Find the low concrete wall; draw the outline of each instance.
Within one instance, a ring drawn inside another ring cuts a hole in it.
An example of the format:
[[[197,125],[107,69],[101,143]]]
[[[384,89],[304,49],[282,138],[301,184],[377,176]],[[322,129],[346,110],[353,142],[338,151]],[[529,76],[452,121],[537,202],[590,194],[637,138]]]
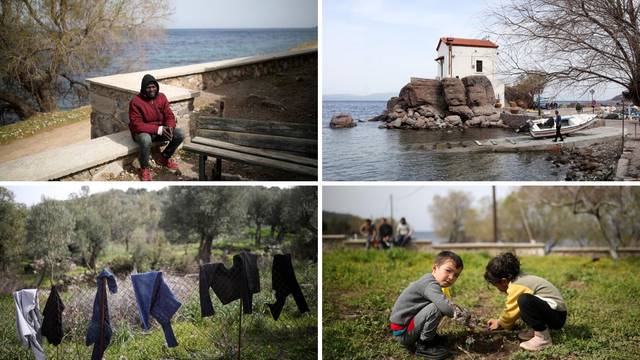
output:
[[[599,257],[610,257],[610,252],[608,247],[585,247],[581,248],[569,247],[553,247],[551,253],[555,255],[568,256],[574,256],[576,255],[592,257],[592,258]],[[622,247],[618,249],[618,253],[620,257],[636,256],[640,256],[640,247]]]
[[[432,242],[428,240],[420,239],[412,239],[404,248],[423,252],[428,252],[432,250]],[[350,239],[352,240],[347,240],[336,246],[336,247],[341,246],[347,248],[366,248],[366,240],[362,239]]]
[[[412,240],[407,248],[412,250],[435,253],[446,250],[458,252],[485,251],[494,256],[504,252],[512,252],[518,256],[525,255],[534,255],[541,256],[545,255],[543,243],[481,243],[477,242],[473,243],[457,243],[433,244],[428,240],[419,239],[417,240]],[[550,255],[569,256],[602,257],[606,257],[610,256],[609,247],[553,247]],[[335,234],[333,235],[323,235],[323,250],[329,250],[337,248],[341,248],[364,249],[367,241],[363,239],[348,239],[346,235]],[[621,257],[634,256],[640,256],[640,247],[622,247],[617,251]]]
[[[433,251],[438,252],[448,250],[459,252],[466,251],[486,251],[492,256],[494,256],[504,252],[511,252],[518,256],[525,255],[544,255],[544,244],[516,243],[475,243],[433,244]]]

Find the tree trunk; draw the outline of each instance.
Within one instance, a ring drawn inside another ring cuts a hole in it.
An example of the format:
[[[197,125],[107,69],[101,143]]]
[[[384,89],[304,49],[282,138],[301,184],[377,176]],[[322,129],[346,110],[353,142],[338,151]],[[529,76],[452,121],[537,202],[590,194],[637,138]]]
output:
[[[285,226],[280,226],[276,241],[280,244],[283,241],[286,230]]]
[[[41,109],[41,111],[46,112],[57,111],[58,107],[50,85],[51,84],[45,83],[39,87],[36,92],[36,99]]]
[[[261,246],[261,225],[258,221],[256,228],[255,244],[257,247]]]
[[[211,247],[213,239],[213,236],[209,235],[204,235],[201,239],[199,248],[198,257],[203,263],[208,263],[210,262],[211,252]]]
[[[129,248],[129,236],[127,236],[129,235],[125,236],[125,249],[128,254]]]
[[[602,218],[600,214],[599,213],[595,213],[597,220],[604,238],[609,246],[609,251],[612,257],[612,259],[617,260],[620,258],[618,252],[618,245],[616,244],[607,236],[605,224],[603,224]]]
[[[15,110],[18,115],[23,119],[27,118],[33,115],[37,112],[35,108],[29,102],[24,99],[19,97],[12,93],[3,91],[0,91],[0,100],[7,102],[11,108]]]

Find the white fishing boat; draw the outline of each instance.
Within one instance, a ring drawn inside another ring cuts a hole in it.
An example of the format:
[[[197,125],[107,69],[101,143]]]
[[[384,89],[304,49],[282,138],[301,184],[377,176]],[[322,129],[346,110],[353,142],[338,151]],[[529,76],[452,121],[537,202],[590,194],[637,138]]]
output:
[[[575,114],[573,115],[561,116],[561,133],[563,136],[589,127],[595,123],[597,119],[595,114]],[[542,138],[554,136],[556,135],[555,121],[551,118],[540,118],[542,119],[529,120],[529,133],[534,138]]]

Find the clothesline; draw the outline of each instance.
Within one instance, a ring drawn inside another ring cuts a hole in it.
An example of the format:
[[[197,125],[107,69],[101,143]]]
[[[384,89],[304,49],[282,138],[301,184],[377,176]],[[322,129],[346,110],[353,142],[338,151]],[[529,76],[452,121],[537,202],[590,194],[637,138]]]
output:
[[[200,266],[199,277],[199,292],[201,308],[201,316],[212,316],[214,312],[209,292],[210,287],[224,305],[240,298],[244,314],[252,314],[252,295],[260,291],[260,279],[256,255],[244,251],[234,256],[232,267],[226,268],[223,263],[205,264]],[[18,321],[18,334],[24,346],[32,350],[37,360],[45,359],[41,338],[48,330],[42,331],[45,326],[61,340],[46,335],[48,342],[56,346],[60,343],[63,335],[62,324],[62,314],[64,307],[55,286],[52,286],[50,295],[45,308],[43,319],[39,311],[37,289],[26,289],[14,293],[14,299],[18,318],[22,317],[27,325],[21,328]],[[154,317],[162,327],[168,347],[179,346],[171,327],[171,320],[181,305],[165,281],[163,272],[152,271],[139,274],[131,274],[131,278],[137,310],[141,320],[143,329],[148,330],[150,317]],[[91,359],[100,359],[110,343],[112,333],[107,301],[107,286],[112,295],[118,292],[116,277],[108,269],[104,269],[96,279],[97,290],[93,308],[93,314],[87,330],[86,345],[94,345]],[[301,313],[310,311],[296,278],[291,261],[291,254],[274,255],[272,269],[272,290],[275,291],[276,303],[267,304],[274,320],[277,320],[289,294],[292,294]],[[27,296],[26,306],[15,298],[21,296]],[[195,273],[187,276],[194,277]]]

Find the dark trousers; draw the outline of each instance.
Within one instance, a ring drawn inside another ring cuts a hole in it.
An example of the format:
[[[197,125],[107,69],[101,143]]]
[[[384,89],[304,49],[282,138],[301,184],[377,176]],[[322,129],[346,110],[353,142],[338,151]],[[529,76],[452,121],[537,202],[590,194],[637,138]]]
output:
[[[560,140],[563,141],[563,137],[561,133],[561,125],[557,125],[556,128],[556,132],[555,136],[554,141],[557,141],[557,138],[560,137]]]
[[[403,247],[408,244],[411,239],[412,238],[408,235],[398,235],[398,236],[396,240],[396,245]]]
[[[531,294],[521,294],[517,300],[520,311],[520,315],[521,319],[536,331],[543,331],[548,328],[555,329],[559,329],[563,327],[566,321],[567,312],[563,311],[558,311],[551,308],[547,302]]]
[[[135,136],[135,141],[139,144],[140,150],[139,156],[140,166],[143,168],[149,168],[149,161],[151,146],[154,141],[168,141],[168,139],[162,135],[143,133],[137,133]],[[162,152],[162,156],[168,159],[172,156],[184,139],[184,135],[183,130],[179,128],[175,128],[173,131],[173,135],[168,144]]]

